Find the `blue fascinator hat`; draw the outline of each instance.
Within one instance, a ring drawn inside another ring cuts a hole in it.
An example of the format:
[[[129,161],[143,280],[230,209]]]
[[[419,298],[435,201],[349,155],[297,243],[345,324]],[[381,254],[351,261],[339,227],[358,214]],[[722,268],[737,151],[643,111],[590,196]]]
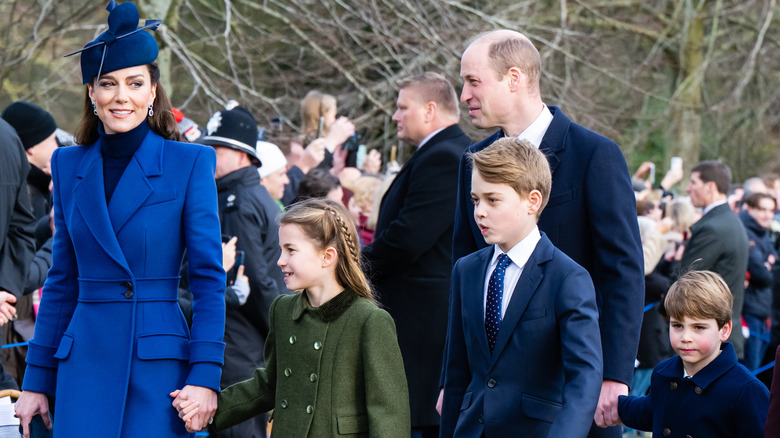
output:
[[[110,72],[130,67],[149,64],[158,58],[158,46],[155,38],[144,29],[155,31],[159,26],[162,20],[146,20],[144,27],[138,27],[139,15],[137,7],[131,2],[126,2],[118,5],[115,0],[111,0],[106,9],[109,13],[108,20],[109,29],[81,49],[65,56],[81,53],[81,67],[83,84],[87,84],[104,72]]]

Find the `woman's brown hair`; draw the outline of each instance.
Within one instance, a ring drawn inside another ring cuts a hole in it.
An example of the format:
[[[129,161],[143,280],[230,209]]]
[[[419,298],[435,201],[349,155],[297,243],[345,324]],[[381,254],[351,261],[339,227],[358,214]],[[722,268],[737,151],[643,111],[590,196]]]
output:
[[[147,116],[147,121],[152,131],[168,140],[185,141],[180,133],[172,111],[172,106],[162,85],[159,81],[160,77],[160,71],[156,63],[151,63],[147,65],[150,75],[152,84],[156,86],[156,95],[153,105],[154,114],[150,117]],[[98,131],[99,117],[94,114],[92,102],[89,96],[89,86],[85,86],[85,98],[83,107],[82,116],[74,135],[77,144],[84,145],[95,143],[99,137]]]
[[[280,224],[295,224],[300,226],[306,236],[315,242],[322,249],[331,246],[336,249],[338,256],[336,271],[337,280],[340,285],[355,292],[360,296],[370,300],[376,302],[371,289],[361,268],[361,257],[357,231],[355,226],[344,206],[333,201],[325,199],[308,199],[292,205],[280,218]]]

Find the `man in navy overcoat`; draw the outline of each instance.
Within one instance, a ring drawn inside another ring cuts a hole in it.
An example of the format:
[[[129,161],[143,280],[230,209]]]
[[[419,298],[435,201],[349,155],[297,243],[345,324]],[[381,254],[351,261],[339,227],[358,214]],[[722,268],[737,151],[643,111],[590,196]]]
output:
[[[619,395],[626,395],[631,381],[641,327],[644,284],[641,244],[636,217],[635,200],[625,160],[616,143],[570,121],[559,108],[543,105],[539,89],[540,59],[538,52],[528,38],[514,31],[500,30],[479,36],[462,55],[461,72],[464,84],[460,100],[467,104],[472,122],[479,128],[500,127],[499,131],[470,147],[467,151],[479,151],[503,136],[511,135],[531,141],[547,155],[553,175],[552,191],[549,202],[539,220],[539,227],[559,249],[588,270],[594,282],[599,310],[604,366],[604,380],[594,421],[605,426],[604,413],[609,411]],[[473,219],[473,206],[470,195],[471,171],[464,157],[460,165],[453,247],[454,261],[486,245]],[[621,436],[619,428],[600,429],[593,427],[590,436]],[[499,65],[503,71],[495,72]]]

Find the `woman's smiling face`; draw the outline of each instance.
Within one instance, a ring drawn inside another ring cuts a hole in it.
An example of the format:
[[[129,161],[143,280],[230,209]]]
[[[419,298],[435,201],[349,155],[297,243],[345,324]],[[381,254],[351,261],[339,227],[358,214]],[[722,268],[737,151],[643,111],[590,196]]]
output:
[[[93,83],[89,85],[89,95],[107,134],[115,134],[130,131],[142,123],[147,116],[149,108],[156,96],[156,85],[152,83],[151,77],[147,66],[143,65],[113,71],[102,75]]]

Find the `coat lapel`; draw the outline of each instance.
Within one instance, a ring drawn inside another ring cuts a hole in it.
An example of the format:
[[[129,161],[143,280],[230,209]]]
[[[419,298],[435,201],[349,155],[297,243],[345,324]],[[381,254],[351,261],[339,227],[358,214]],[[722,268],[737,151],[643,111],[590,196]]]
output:
[[[560,163],[558,155],[564,151],[565,147],[565,137],[569,130],[571,122],[565,114],[556,107],[550,105],[549,109],[553,115],[553,119],[544,136],[540,145],[539,149],[544,153],[548,160],[551,170],[552,175],[554,175]]]
[[[128,265],[112,227],[105,199],[105,192],[103,174],[103,160],[100,152],[101,144],[100,139],[95,145],[90,146],[80,164],[77,174],[78,180],[74,186],[74,201],[85,223],[100,246],[105,250],[108,255],[127,271],[130,272]]]
[[[544,233],[526,264],[515,288],[505,315],[502,320],[492,357],[491,363],[494,363],[504,349],[532,298],[535,294],[544,276],[542,265],[552,258],[553,246]]]
[[[161,166],[163,139],[150,131],[128,164],[116,187],[108,206],[108,210],[115,234],[118,234],[127,222],[151,194],[154,189],[148,177],[161,175]]]

